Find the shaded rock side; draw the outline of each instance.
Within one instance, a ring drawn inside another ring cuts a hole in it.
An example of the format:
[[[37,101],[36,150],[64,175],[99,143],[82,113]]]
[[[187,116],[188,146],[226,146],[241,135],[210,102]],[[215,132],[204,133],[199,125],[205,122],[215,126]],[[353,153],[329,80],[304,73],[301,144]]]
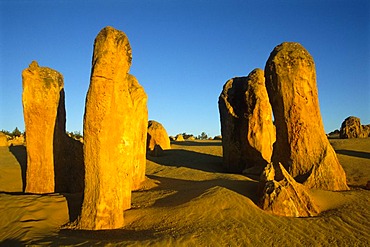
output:
[[[224,86],[218,102],[220,115],[223,152],[223,161],[224,167],[227,171],[240,173],[246,168],[257,166],[262,171],[265,165],[270,162],[272,153],[272,146],[275,141],[275,130],[272,120],[272,111],[265,86],[264,73],[261,69],[255,69],[246,77],[238,77],[228,80]]]
[[[156,144],[154,148],[152,149],[154,150],[148,150],[150,156],[155,157],[159,157],[164,155],[164,151],[161,146]]]
[[[129,73],[127,78],[128,82],[129,90],[133,106],[133,110],[134,114],[132,116],[134,134],[133,149],[133,155],[132,159],[133,164],[132,183],[132,190],[137,190],[141,188],[141,184],[145,181],[146,161],[146,154],[147,132],[148,117],[147,102],[148,98],[143,87],[139,83],[137,79]]]
[[[169,136],[168,135],[166,130],[161,123],[158,122],[151,119],[148,123],[147,142],[147,148],[149,152],[153,151],[156,145],[160,146],[162,150],[164,150],[171,149]]]
[[[89,89],[86,98],[84,121],[84,138],[85,182],[84,198],[81,214],[77,223],[77,228],[95,230],[121,228],[124,224],[123,211],[131,207],[131,192],[133,185],[133,171],[139,167],[146,167],[138,164],[135,159],[139,162],[139,158],[143,152],[145,161],[147,118],[147,109],[143,107],[146,97],[136,80],[128,74],[131,63],[131,48],[127,37],[123,32],[110,27],[105,27],[100,31],[95,40],[92,64],[92,70]],[[143,145],[136,143],[140,137]],[[141,123],[145,120],[145,124]]]
[[[8,142],[7,137],[3,132],[0,132],[0,147],[6,146],[4,147],[8,146]]]
[[[54,161],[58,171],[60,165],[59,161],[54,159],[54,155],[58,156],[61,149],[59,142],[55,142],[56,139],[63,139],[65,132],[65,111],[58,111],[59,108],[64,108],[64,86],[62,74],[52,69],[45,67],[39,67],[37,62],[33,61],[28,68],[22,72],[23,91],[22,98],[25,127],[27,135],[27,164],[26,185],[25,192],[32,193],[51,193],[55,191],[54,168]],[[57,172],[58,176],[62,174]]]
[[[266,211],[276,215],[294,217],[306,217],[318,215],[319,211],[317,207],[307,192],[305,187],[294,180],[280,163],[276,170],[271,162],[265,169],[261,177],[260,184],[260,196],[259,207]]]
[[[370,131],[370,126],[365,125],[361,125],[361,123],[360,118],[354,117],[355,116],[350,116],[343,121],[341,125],[340,132],[340,138],[344,139],[357,138],[364,138],[369,137]]]
[[[370,137],[370,124],[366,125],[362,125],[363,131],[363,136],[364,138],[369,137]]]
[[[301,44],[290,42],[292,43],[283,43],[275,48],[270,55],[265,68],[266,86],[274,115],[277,136],[272,158],[272,161],[277,164],[282,163],[291,176],[298,182],[303,183],[310,188],[317,188],[329,190],[348,190],[345,173],[338,160],[334,151],[326,137],[321,117],[319,106],[315,67],[313,59]]]

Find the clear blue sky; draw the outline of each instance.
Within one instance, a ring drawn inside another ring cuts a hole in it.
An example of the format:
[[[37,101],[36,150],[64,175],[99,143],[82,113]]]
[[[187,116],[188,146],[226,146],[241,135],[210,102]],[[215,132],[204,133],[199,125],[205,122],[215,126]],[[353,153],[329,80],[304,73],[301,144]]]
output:
[[[131,73],[136,76],[148,95],[149,118],[162,122],[170,135],[185,132],[197,135],[203,131],[212,136],[220,134],[220,125],[217,101],[224,83],[232,77],[246,75],[255,68],[264,68],[266,61],[274,47],[284,41],[300,42],[315,59],[321,111],[326,132],[337,129],[345,118],[351,115],[360,117],[363,124],[370,124],[370,4],[367,0],[339,1],[317,0],[309,1],[264,1],[210,0],[188,1],[164,0],[118,1],[74,1],[0,0],[0,129],[13,130],[16,126],[24,131],[23,113],[21,100],[22,90],[21,73],[33,60],[37,60],[40,66],[48,66],[63,73],[66,93],[67,131],[82,130],[85,98],[89,83],[94,38],[103,27],[109,25],[125,32],[131,42],[133,58]]]

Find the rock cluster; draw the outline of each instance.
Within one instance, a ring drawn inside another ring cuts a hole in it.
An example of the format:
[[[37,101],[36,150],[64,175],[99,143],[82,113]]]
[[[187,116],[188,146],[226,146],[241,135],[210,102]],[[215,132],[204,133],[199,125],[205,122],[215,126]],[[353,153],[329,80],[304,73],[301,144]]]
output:
[[[147,149],[151,155],[157,156],[164,152],[158,151],[158,150],[164,150],[171,149],[169,136],[168,135],[166,130],[161,123],[158,122],[153,120],[148,121],[147,140]],[[154,153],[155,148],[157,151],[155,152]]]
[[[259,70],[254,70],[246,77],[238,77],[227,81],[219,98],[219,105],[224,161],[224,165],[227,170],[233,172],[240,172],[245,168],[244,173],[259,172],[256,167],[266,167],[261,178],[260,203],[261,208],[279,215],[301,217],[317,215],[318,211],[306,190],[313,188],[329,190],[348,190],[345,173],[338,160],[336,155],[325,134],[320,113],[314,61],[309,53],[298,43],[287,42],[279,45],[272,51],[266,64],[264,73]],[[271,107],[274,115],[274,127],[272,122]]]
[[[25,192],[34,193],[73,192],[81,192],[83,189],[83,163],[82,152],[77,152],[82,149],[82,145],[70,147],[71,142],[66,134],[65,124],[66,120],[64,88],[63,76],[55,70],[45,67],[39,67],[36,61],[33,61],[28,68],[22,72],[23,90],[22,98],[25,126],[27,134],[27,168]]]
[[[128,74],[131,63],[131,48],[127,37],[123,32],[110,27],[104,27],[95,39],[90,84],[86,99],[84,122],[84,147],[85,169],[85,183],[84,198],[81,215],[77,224],[78,228],[92,230],[121,228],[124,224],[123,211],[131,207],[131,190],[145,178],[145,157],[147,130],[147,110],[146,106],[147,96],[142,88],[134,77]]]
[[[297,43],[289,42],[276,46],[270,55],[265,68],[266,86],[274,114],[276,129],[276,139],[272,158],[272,162],[276,164],[281,163],[289,173],[296,181],[304,184],[309,188],[316,188],[330,190],[348,190],[345,173],[339,162],[335,153],[326,136],[323,125],[319,108],[318,95],[316,79],[315,65],[313,59],[303,46]]]
[[[343,121],[341,125],[340,132],[340,138],[344,139],[355,138],[363,138],[370,137],[370,125],[361,125],[361,123],[360,118],[354,117],[355,116],[350,116]]]
[[[256,167],[260,167],[262,171],[271,158],[273,145],[275,141],[275,130],[272,120],[272,111],[265,86],[264,72],[260,69],[255,69],[246,77],[239,77],[231,79],[227,81],[219,98],[219,108],[221,123],[221,127],[223,151],[223,161],[224,167],[227,171],[232,172],[241,173],[245,168]]]

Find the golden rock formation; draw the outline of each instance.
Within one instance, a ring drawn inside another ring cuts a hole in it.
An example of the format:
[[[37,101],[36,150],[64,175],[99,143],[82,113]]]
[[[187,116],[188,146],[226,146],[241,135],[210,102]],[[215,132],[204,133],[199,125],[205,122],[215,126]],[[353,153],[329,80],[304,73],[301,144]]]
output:
[[[33,61],[28,68],[24,70],[22,74],[23,88],[22,100],[26,133],[27,133],[27,164],[26,185],[25,192],[34,193],[50,193],[55,191],[54,165],[58,167],[60,163],[54,160],[54,155],[59,155],[60,150],[59,141],[54,141],[62,139],[65,131],[64,89],[63,76],[58,72],[52,69],[45,67],[39,67],[36,61]]]
[[[121,228],[124,224],[124,210],[131,207],[131,191],[133,187],[133,173],[146,168],[144,163],[139,165],[139,162],[145,162],[145,155],[147,122],[146,95],[144,91],[134,78],[128,74],[131,63],[131,48],[127,36],[122,32],[110,27],[104,27],[95,39],[90,84],[86,99],[84,122],[84,148],[85,170],[85,183],[84,198],[81,215],[77,223],[77,228],[95,230]]]
[[[8,142],[7,137],[3,132],[0,132],[0,146],[8,146]]]
[[[282,163],[291,176],[298,182],[302,183],[310,188],[317,188],[329,190],[348,190],[345,173],[338,160],[336,155],[325,134],[319,107],[316,79],[315,65],[313,59],[304,47],[297,43],[283,43],[275,48],[270,55],[265,68],[266,86],[274,114],[276,129],[276,141],[274,148],[272,160],[275,164]]]
[[[370,136],[370,125],[361,125],[361,123],[360,118],[354,117],[355,116],[350,116],[343,121],[341,125],[340,134],[340,138],[344,139],[355,138],[365,138]]]
[[[301,217],[316,216],[319,212],[319,211],[307,192],[305,187],[294,180],[284,168],[281,164],[275,169],[273,164],[269,162],[260,178],[261,198],[260,196],[259,206],[264,210],[280,216]]]
[[[266,165],[271,159],[273,144],[275,141],[275,130],[272,120],[272,111],[265,86],[264,72],[260,69],[255,69],[246,77],[239,77],[231,79],[227,81],[219,98],[219,107],[221,123],[221,128],[223,151],[223,163],[225,168],[230,172],[235,172],[240,173],[246,168],[259,167],[261,172]]]
[[[158,122],[153,120],[148,121],[147,142],[147,148],[149,152],[153,151],[156,145],[159,145],[163,151],[164,150],[171,149],[169,136],[168,135],[166,130],[161,123]]]
[[[132,113],[132,121],[134,133],[133,148],[132,153],[133,155],[132,160],[133,164],[132,185],[132,190],[137,190],[141,188],[141,183],[145,180],[146,160],[146,151],[147,129],[148,118],[147,101],[147,96],[144,89],[133,75],[129,74],[127,78],[129,90],[131,97],[133,106]]]

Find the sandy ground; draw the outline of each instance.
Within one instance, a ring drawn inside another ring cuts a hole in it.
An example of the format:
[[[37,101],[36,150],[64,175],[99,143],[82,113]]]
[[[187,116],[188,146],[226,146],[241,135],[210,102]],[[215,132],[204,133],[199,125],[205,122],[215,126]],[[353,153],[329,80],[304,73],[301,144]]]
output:
[[[37,245],[113,246],[117,245],[132,246],[370,246],[370,191],[364,189],[367,181],[370,180],[370,138],[364,139],[341,140],[337,139],[330,140],[346,172],[351,191],[343,192],[332,192],[316,190],[311,193],[322,212],[318,217],[308,218],[293,218],[274,216],[259,209],[256,205],[257,178],[240,175],[223,173],[221,166],[222,147],[220,141],[179,142],[172,144],[172,150],[167,150],[163,157],[149,158],[147,162],[147,180],[142,191],[133,192],[132,209],[125,212],[126,228],[107,231],[81,231],[59,228],[69,221],[76,219],[81,205],[82,194],[55,194],[41,195],[23,194],[22,190],[26,164],[26,155],[24,146],[0,147],[0,240],[4,246],[14,246],[26,244]]]

